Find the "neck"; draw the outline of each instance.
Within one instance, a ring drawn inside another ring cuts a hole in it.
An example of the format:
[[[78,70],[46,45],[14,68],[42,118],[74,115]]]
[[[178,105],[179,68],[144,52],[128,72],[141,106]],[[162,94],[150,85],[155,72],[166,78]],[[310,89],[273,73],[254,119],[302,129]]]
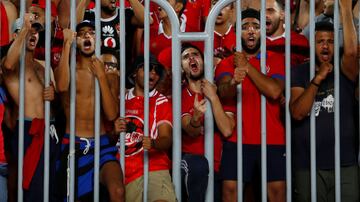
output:
[[[25,57],[25,61],[28,62],[33,62],[34,60],[34,56],[33,58],[34,52],[32,51],[26,51]]]
[[[228,28],[232,25],[229,23],[224,23],[220,24],[216,24],[215,27],[215,31],[221,34],[222,35],[226,34],[226,32],[230,29]]]
[[[199,80],[196,80],[188,79],[189,89],[194,92],[197,93],[201,93],[201,82],[200,78]]]
[[[109,18],[115,15],[116,14],[116,10],[110,14],[103,11],[101,11],[101,18],[105,19],[108,18]]]
[[[259,50],[252,54],[248,53],[247,54],[247,58],[256,57],[260,52],[261,48],[259,48]]]
[[[280,24],[279,28],[271,35],[268,37],[276,37],[280,36],[284,34],[285,30],[283,26],[283,24]]]
[[[144,89],[140,87],[136,82],[135,85],[133,93],[135,96],[139,96],[143,97],[144,95]]]
[[[85,57],[81,55],[79,55],[77,63],[78,65],[77,64],[77,69],[83,69],[88,68],[91,64],[92,66],[91,57]]]

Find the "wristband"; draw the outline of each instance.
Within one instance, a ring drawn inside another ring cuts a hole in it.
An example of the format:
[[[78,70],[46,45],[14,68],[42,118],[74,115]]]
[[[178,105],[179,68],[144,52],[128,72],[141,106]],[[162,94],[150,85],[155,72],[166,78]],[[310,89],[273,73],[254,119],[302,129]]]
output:
[[[319,88],[320,86],[320,84],[315,83],[314,80],[311,80],[311,84],[312,84]]]

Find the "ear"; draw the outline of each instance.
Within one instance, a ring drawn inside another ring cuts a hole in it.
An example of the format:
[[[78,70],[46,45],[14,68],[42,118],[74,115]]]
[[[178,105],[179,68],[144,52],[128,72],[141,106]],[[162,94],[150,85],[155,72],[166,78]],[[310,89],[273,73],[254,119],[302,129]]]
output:
[[[175,12],[178,13],[183,9],[183,3],[179,2],[176,2],[175,7]]]

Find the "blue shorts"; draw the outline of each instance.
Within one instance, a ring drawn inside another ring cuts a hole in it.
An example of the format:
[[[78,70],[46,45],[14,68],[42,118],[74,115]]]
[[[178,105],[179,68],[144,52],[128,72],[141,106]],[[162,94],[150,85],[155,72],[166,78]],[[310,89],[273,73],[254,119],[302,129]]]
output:
[[[286,176],[286,157],[285,153],[286,149],[284,145],[267,145],[267,182],[285,180]],[[260,175],[261,171],[261,145],[243,145],[243,182],[251,182],[254,175]],[[225,141],[223,145],[223,150],[221,164],[221,175],[224,180],[237,180],[237,144],[232,142],[227,142]]]
[[[75,137],[75,167],[77,168],[75,171],[75,185],[75,194],[76,192],[75,200],[86,201],[93,201],[94,173],[94,156],[95,138],[83,138]],[[65,135],[62,142],[61,151],[61,156],[57,163],[57,169],[59,180],[58,186],[59,192],[59,198],[66,199],[67,181],[67,171],[68,166],[69,142],[70,142],[68,134]],[[117,161],[116,156],[118,150],[115,146],[110,143],[110,138],[106,135],[100,135],[100,169],[106,163],[112,161]],[[104,187],[101,187],[101,192],[105,191]]]

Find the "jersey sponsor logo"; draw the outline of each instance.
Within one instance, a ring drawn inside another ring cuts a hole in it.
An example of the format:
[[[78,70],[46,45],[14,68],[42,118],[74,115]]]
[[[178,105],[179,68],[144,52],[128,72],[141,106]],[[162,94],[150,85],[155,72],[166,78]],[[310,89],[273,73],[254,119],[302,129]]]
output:
[[[104,44],[102,44],[106,47],[111,48],[115,48],[116,46],[116,40],[115,39],[111,37],[107,37],[104,41]]]
[[[128,116],[126,117],[127,125],[127,129],[125,139],[125,157],[127,157],[135,155],[139,153],[143,150],[142,144],[144,124],[143,120],[140,117],[136,116]]]
[[[107,25],[103,27],[102,30],[104,34],[108,34],[113,35],[114,31],[113,27],[112,27],[108,25]]]

